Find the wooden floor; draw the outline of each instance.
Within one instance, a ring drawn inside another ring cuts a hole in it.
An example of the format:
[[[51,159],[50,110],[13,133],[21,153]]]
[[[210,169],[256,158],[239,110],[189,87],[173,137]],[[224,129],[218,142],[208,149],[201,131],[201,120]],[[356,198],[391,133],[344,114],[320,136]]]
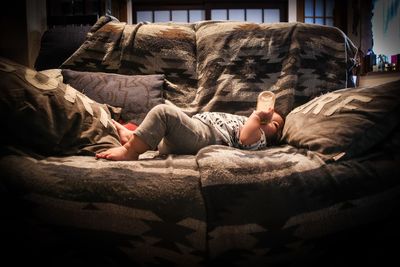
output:
[[[373,86],[400,79],[400,72],[398,71],[396,72],[372,72],[365,74],[367,75],[360,76],[360,80],[359,87],[369,86]]]

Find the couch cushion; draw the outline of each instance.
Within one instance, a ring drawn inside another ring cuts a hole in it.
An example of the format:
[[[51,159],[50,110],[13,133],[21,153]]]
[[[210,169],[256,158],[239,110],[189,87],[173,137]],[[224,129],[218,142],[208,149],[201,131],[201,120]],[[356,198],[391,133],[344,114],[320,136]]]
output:
[[[90,98],[98,102],[103,103],[122,108],[121,115],[121,119],[126,122],[131,122],[136,124],[140,124],[150,109],[156,105],[164,103],[163,95],[164,75],[160,74],[150,75],[123,75],[98,72],[83,72],[64,69],[62,72],[64,83],[69,84]]]
[[[132,161],[117,161],[97,160],[93,157],[79,156],[35,158],[24,155],[8,155],[0,157],[2,212],[2,241],[12,245],[15,258],[23,250],[24,257],[29,260],[29,265],[36,261],[42,266],[58,266],[62,258],[67,267],[74,263],[99,266],[172,266],[205,267],[202,263],[206,260],[207,250],[207,237],[206,210],[202,193],[199,183],[199,172],[195,156],[171,155],[166,159],[153,160],[148,151],[146,160]]]
[[[317,153],[325,160],[330,160],[347,159],[361,156],[370,149],[384,141],[399,124],[400,116],[400,96],[399,91],[400,85],[400,81],[396,81],[380,85],[363,88],[347,88],[323,95],[295,109],[287,116],[283,132],[283,140],[294,146],[299,147],[306,148]]]
[[[90,99],[73,88],[41,73],[17,64],[4,58],[0,58],[0,96],[1,120],[3,125],[1,143],[5,145],[17,146],[26,149],[31,149],[40,154],[49,155],[90,154],[120,145],[117,132],[111,121],[111,114],[107,105],[100,104]]]
[[[242,22],[204,22],[196,25],[196,40],[197,44],[199,88],[196,101],[204,111],[221,111],[249,115],[255,107],[257,97],[260,92],[266,90],[273,91],[276,95],[276,111],[285,116],[295,107],[306,102],[312,98],[326,92],[349,87],[347,83],[347,77],[348,68],[354,65],[353,59],[356,49],[338,28],[298,23],[259,24]]]

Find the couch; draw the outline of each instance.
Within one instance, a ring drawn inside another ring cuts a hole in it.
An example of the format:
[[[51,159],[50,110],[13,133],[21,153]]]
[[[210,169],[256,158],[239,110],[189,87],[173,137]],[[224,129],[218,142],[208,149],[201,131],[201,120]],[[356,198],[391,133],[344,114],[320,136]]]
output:
[[[107,16],[101,18],[89,31],[83,44],[58,68],[41,71],[33,70],[4,59],[0,61],[2,112],[3,129],[0,165],[1,175],[3,260],[10,260],[14,263],[52,265],[90,264],[101,266],[310,266],[384,265],[397,259],[397,241],[399,237],[400,175],[399,81],[372,87],[355,88],[351,76],[356,49],[346,35],[337,28],[299,23],[256,24],[243,22],[209,21],[188,24],[168,23],[140,23],[132,26]],[[159,155],[157,151],[149,151],[133,162],[95,161],[94,153],[120,144],[110,118],[139,124],[149,109],[158,104],[176,105],[189,114],[204,111],[218,111],[249,115],[255,106],[257,95],[265,89],[276,93],[276,108],[286,119],[282,137],[278,145],[259,151],[246,151],[219,145],[205,147],[195,155]]]

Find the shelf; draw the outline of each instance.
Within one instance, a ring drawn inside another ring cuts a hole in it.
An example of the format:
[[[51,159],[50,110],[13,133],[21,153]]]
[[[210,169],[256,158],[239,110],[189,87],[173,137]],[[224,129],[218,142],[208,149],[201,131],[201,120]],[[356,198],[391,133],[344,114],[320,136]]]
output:
[[[367,74],[360,76],[360,80],[359,87],[368,86],[372,86],[381,84],[392,81],[399,80],[400,78],[400,71],[389,71],[387,72],[368,72]]]

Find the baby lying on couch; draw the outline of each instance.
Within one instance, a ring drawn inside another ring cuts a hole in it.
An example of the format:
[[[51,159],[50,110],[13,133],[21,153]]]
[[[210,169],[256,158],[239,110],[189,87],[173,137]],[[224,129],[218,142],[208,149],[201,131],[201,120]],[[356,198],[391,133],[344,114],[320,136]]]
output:
[[[254,111],[249,118],[243,116],[225,113],[211,112],[200,113],[190,117],[178,108],[166,104],[162,104],[152,108],[140,126],[134,131],[130,131],[120,124],[114,121],[114,125],[116,126],[122,146],[110,149],[96,154],[96,158],[101,158],[111,160],[137,160],[141,154],[149,150],[154,150],[160,143],[159,150],[161,154],[195,154],[203,147],[216,144],[225,145],[242,149],[253,150],[263,149],[268,145],[276,142],[281,134],[283,128],[284,122],[283,118],[271,108],[267,111]]]

